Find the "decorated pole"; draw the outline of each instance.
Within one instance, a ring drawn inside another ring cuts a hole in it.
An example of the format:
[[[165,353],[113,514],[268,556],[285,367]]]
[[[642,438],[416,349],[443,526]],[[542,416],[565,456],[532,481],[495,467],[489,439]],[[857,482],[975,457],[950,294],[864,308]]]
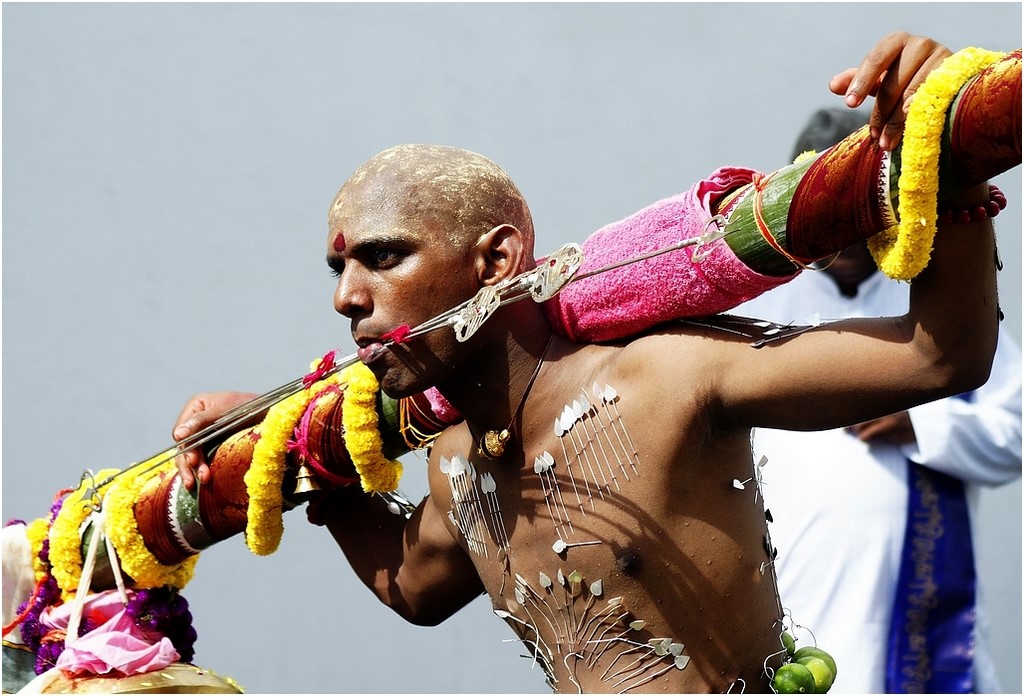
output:
[[[784,282],[806,265],[887,229],[896,238],[875,246],[891,276],[910,278],[926,264],[931,239],[908,250],[897,248],[897,238],[917,233],[898,221],[892,201],[897,199],[903,219],[919,212],[908,209],[908,199],[921,192],[898,185],[905,152],[917,137],[933,144],[923,163],[933,170],[931,225],[935,224],[934,198],[1006,171],[1021,162],[1021,52],[1004,55],[978,52],[950,60],[928,78],[948,76],[943,84],[946,97],[928,105],[940,118],[910,114],[903,147],[891,156],[878,148],[864,127],[822,154],[764,176],[753,174],[750,182],[722,193],[716,214],[724,214],[724,243],[718,243],[718,253],[731,253],[752,272]],[[304,485],[327,488],[360,482],[366,492],[393,492],[397,487],[401,466],[392,460],[428,441],[452,421],[435,415],[439,408],[424,395],[396,401],[377,391],[375,380],[366,368],[358,364],[334,377],[316,382],[273,407],[261,423],[230,435],[210,453],[211,481],[194,494],[185,489],[170,462],[146,475],[133,503],[135,525],[153,562],[166,568],[176,567],[213,544],[245,531],[250,549],[261,555],[276,550],[280,532],[279,513],[294,507],[311,493]],[[598,338],[622,337],[600,308],[588,317],[587,280],[567,286],[552,302],[568,308],[577,336],[594,321]],[[651,325],[669,318],[705,315],[733,308],[740,293],[725,298],[733,304],[674,308],[675,315],[661,319],[645,304],[638,313]],[[713,277],[712,257],[701,259],[691,246],[686,263]],[[584,251],[599,245],[616,251],[607,227],[584,243]],[[135,578],[129,560],[128,574],[147,585],[167,579],[168,572],[142,572]],[[622,283],[636,284],[631,268],[624,267],[593,278],[620,274]],[[678,263],[678,253],[634,264]],[[370,432],[380,445],[353,442]],[[919,94],[914,106],[923,105],[928,95]],[[580,275],[594,265],[587,256]],[[611,227],[616,234],[626,228],[620,223]]]
[[[822,154],[764,176],[750,169],[724,168],[683,195],[668,199],[593,234],[583,246],[584,259],[577,278],[553,298],[539,295],[556,330],[579,341],[622,338],[668,320],[720,313],[792,278],[807,265],[867,238],[882,271],[909,281],[927,264],[940,201],[951,193],[1006,171],[1021,163],[1021,53],[996,54],[968,49],[951,57],[925,81],[912,103],[901,148],[892,154],[881,151],[863,129]],[[423,446],[459,417],[435,392],[396,401],[381,393],[371,371],[359,362],[338,372],[329,353],[294,393],[274,400],[255,426],[249,422],[219,436],[219,443],[207,452],[213,476],[194,493],[184,489],[173,463],[175,448],[123,471],[98,472],[74,491],[61,493],[50,514],[26,526],[34,561],[35,588],[11,627],[35,626],[28,646],[37,653],[45,643],[33,621],[43,609],[80,594],[124,584],[137,589],[177,591],[189,581],[199,552],[243,531],[249,548],[261,556],[275,551],[282,535],[282,513],[323,490],[359,483],[367,493],[395,493],[402,472],[397,456]],[[986,207],[964,213],[974,217],[998,214],[997,197]],[[449,326],[466,333],[465,325],[440,322],[431,328]],[[415,331],[396,334],[395,343],[415,337]]]
[[[878,254],[889,261],[882,269],[899,278],[913,277],[926,263],[931,239],[908,250],[895,248],[897,238],[917,233],[897,221],[917,212],[907,209],[908,199],[918,193],[898,184],[905,152],[917,138],[933,144],[923,163],[933,171],[931,226],[935,224],[934,200],[956,189],[985,180],[1021,163],[1021,52],[1004,55],[979,52],[954,56],[928,79],[945,76],[944,93],[927,105],[941,116],[910,114],[903,147],[892,155],[879,149],[864,127],[825,152],[764,176],[752,173],[750,182],[722,191],[714,213],[724,217],[724,238],[712,253],[731,254],[751,272],[777,284],[790,279],[801,267],[887,229],[894,238]],[[452,422],[451,416],[437,417],[438,405],[423,395],[397,401],[377,392],[375,380],[366,368],[358,364],[334,377],[317,382],[273,407],[261,423],[230,435],[209,454],[212,478],[196,494],[185,489],[170,463],[149,473],[138,487],[132,516],[146,551],[128,543],[146,562],[135,568],[128,558],[125,572],[148,587],[164,581],[193,556],[220,541],[246,531],[246,542],[256,554],[272,553],[280,538],[280,515],[313,494],[306,486],[329,488],[360,482],[366,492],[394,492],[401,470],[395,458],[426,443]],[[567,332],[577,338],[619,338],[626,334],[597,303],[610,294],[620,305],[640,280],[630,266],[592,277],[602,282],[601,298],[589,293],[587,279],[570,285],[548,304],[567,308],[559,316],[575,323]],[[662,318],[647,302],[631,315],[651,324],[682,316],[700,316],[730,309],[757,289],[756,285],[697,306],[691,296],[672,297],[671,316]],[[602,246],[585,260],[580,275],[594,269],[593,255],[608,261],[608,254],[620,251],[614,235],[636,230],[630,219],[597,232],[584,245],[584,252]],[[692,246],[682,262],[714,279],[724,265],[734,272],[736,261],[715,264],[716,256],[701,258]],[[678,265],[681,252],[630,265],[647,265],[659,274],[664,264]],[[367,447],[351,435],[372,431],[381,444]],[[624,293],[607,292],[609,282],[631,285]],[[919,93],[915,105],[924,105],[926,95]],[[101,586],[112,578],[96,577]],[[353,421],[345,426],[346,409]],[[147,573],[145,567],[165,568]]]
[[[749,182],[722,192],[712,213],[724,217],[724,240],[704,259],[696,247],[641,262],[658,274],[665,264],[687,263],[688,270],[714,279],[724,266],[735,273],[736,261],[721,262],[722,255],[731,254],[753,274],[769,278],[768,285],[787,281],[808,264],[883,231],[890,238],[872,243],[884,271],[901,279],[911,279],[926,263],[932,240],[924,226],[936,224],[935,201],[957,189],[983,181],[1021,163],[1021,51],[1003,55],[977,51],[954,56],[928,79],[942,85],[937,96],[923,87],[914,104],[925,114],[910,113],[903,147],[892,155],[879,149],[864,127],[817,157],[810,157],[766,176],[752,173]],[[393,492],[401,473],[395,458],[426,443],[453,420],[436,416],[438,406],[424,395],[396,401],[379,392],[368,369],[357,364],[337,376],[313,384],[272,408],[262,423],[232,434],[210,453],[212,479],[195,494],[184,489],[172,465],[154,472],[140,488],[134,507],[135,524],[153,563],[173,568],[217,542],[245,531],[247,544],[258,555],[275,551],[280,538],[280,515],[314,493],[306,487],[329,488],[360,482],[366,492]],[[635,290],[639,278],[630,265],[593,277],[603,292],[594,298],[586,280],[571,284],[549,303],[568,308],[561,317],[572,317],[575,338],[621,338],[627,330],[611,321],[600,302],[610,295],[619,304]],[[644,286],[645,302],[630,314],[652,324],[672,318],[710,314],[731,308],[757,285],[734,294],[716,296],[709,305],[669,306],[674,315],[662,318],[652,309]],[[628,220],[596,233],[583,245],[604,259],[619,249],[614,235],[637,229]],[[907,152],[938,176],[909,189],[905,175]],[[146,585],[166,579],[167,573],[141,573]],[[630,285],[623,293],[608,292],[608,282]],[[928,210],[913,210],[914,197],[923,198]],[[580,272],[584,276],[595,264],[588,255]],[[363,442],[371,431],[381,444]],[[674,302],[693,302],[694,297],[676,296]]]

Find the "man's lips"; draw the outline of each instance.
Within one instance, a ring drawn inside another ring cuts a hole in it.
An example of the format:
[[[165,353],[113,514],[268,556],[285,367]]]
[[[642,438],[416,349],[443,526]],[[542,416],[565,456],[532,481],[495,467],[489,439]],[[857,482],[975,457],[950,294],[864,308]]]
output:
[[[403,324],[381,335],[378,340],[370,339],[365,339],[358,342],[360,346],[356,354],[364,364],[368,364],[380,358],[387,350],[383,342],[396,345],[405,341],[410,332],[410,326]]]
[[[358,347],[355,353],[364,364],[369,364],[381,358],[390,346],[395,346],[407,340],[411,331],[408,323],[402,323],[390,331],[382,334],[377,338],[369,338],[356,339],[355,343]]]
[[[367,365],[379,359],[388,351],[381,342],[371,342],[359,347],[357,351],[357,355],[362,362]]]

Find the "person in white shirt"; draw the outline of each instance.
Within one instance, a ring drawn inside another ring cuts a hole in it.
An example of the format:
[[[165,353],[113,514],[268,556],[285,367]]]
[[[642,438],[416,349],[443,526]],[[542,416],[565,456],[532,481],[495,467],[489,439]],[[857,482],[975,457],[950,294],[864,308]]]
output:
[[[849,428],[814,433],[756,429],[753,438],[755,459],[767,457],[763,472],[765,502],[772,515],[771,538],[779,553],[775,563],[781,599],[795,622],[811,629],[802,642],[816,641],[835,657],[839,670],[832,692],[968,691],[993,692],[1000,688],[986,643],[984,610],[973,573],[970,520],[976,512],[980,487],[1002,485],[1021,476],[1021,352],[1002,327],[990,380],[969,394],[939,400]],[[781,323],[809,324],[848,317],[898,315],[906,311],[910,285],[893,281],[878,272],[864,243],[844,251],[830,266],[800,274],[796,279],[737,308],[734,313]],[[822,151],[867,121],[856,112],[829,109],[814,113],[796,146],[795,155],[810,150]]]

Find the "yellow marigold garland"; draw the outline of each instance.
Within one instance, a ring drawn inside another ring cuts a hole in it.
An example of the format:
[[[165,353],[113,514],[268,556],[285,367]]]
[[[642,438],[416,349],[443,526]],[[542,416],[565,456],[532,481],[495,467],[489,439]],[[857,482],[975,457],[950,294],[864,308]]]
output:
[[[173,452],[167,452],[125,471],[114,480],[104,502],[107,518],[107,535],[113,544],[124,572],[134,580],[134,586],[141,589],[162,587],[166,585],[181,589],[192,579],[198,555],[192,556],[180,563],[168,566],[158,561],[148,549],[138,529],[134,511],[134,505],[147,481],[163,473],[176,470],[173,458],[151,470],[153,464],[173,454]]]
[[[81,527],[92,511],[92,507],[83,498],[84,494],[98,482],[104,480],[118,471],[114,469],[106,469],[83,481],[78,488],[66,497],[57,516],[49,530],[49,558],[52,574],[66,599],[76,592],[81,575],[83,560],[81,552]]]
[[[929,261],[936,230],[939,158],[941,138],[949,106],[964,84],[987,67],[1002,58],[1005,54],[974,48],[966,48],[948,58],[929,75],[913,97],[908,110],[901,153],[901,171],[898,185],[899,189],[898,224],[870,238],[868,244],[878,266],[887,276],[899,280],[911,280],[923,270]]]
[[[259,437],[254,447],[251,465],[244,477],[249,500],[245,536],[247,546],[255,555],[267,555],[277,550],[283,531],[283,521],[282,517],[283,495],[281,489],[285,469],[286,445],[309,400],[309,390],[306,389],[280,402],[271,408],[256,431]]]
[[[249,500],[245,538],[248,547],[255,555],[268,555],[277,550],[283,533],[283,503],[282,484],[284,476],[288,441],[308,405],[316,395],[328,385],[340,381],[340,375],[334,375],[311,385],[307,388],[283,400],[269,409],[267,414],[257,429],[259,438],[254,446],[251,465],[244,477]]]
[[[798,164],[813,158],[818,155],[817,150],[810,149],[802,152],[795,157],[792,164]]]
[[[254,447],[251,465],[244,478],[249,498],[246,533],[246,544],[257,555],[268,555],[278,548],[283,530],[282,512],[283,502],[282,486],[288,441],[310,402],[327,386],[346,382],[342,413],[346,448],[366,492],[388,492],[396,489],[402,473],[402,463],[388,459],[383,455],[376,401],[379,386],[372,372],[364,365],[358,363],[321,381],[271,407],[257,430],[259,437]],[[104,504],[107,515],[107,533],[116,550],[121,566],[140,589],[169,586],[181,589],[192,579],[198,555],[172,566],[163,565],[149,551],[138,529],[134,514],[134,504],[149,479],[175,469],[173,458],[155,468],[151,465],[173,453],[167,452],[123,472],[113,469],[101,471],[67,496],[53,525],[41,518],[28,525],[27,532],[36,559],[48,532],[51,571],[67,599],[77,588],[82,571],[81,530],[92,508],[83,503],[83,494],[97,482],[118,474],[109,485]],[[37,559],[34,568],[38,580],[47,573]]]
[[[369,493],[395,491],[402,473],[402,466],[400,462],[387,459],[382,452],[382,440],[379,429],[376,401],[379,385],[373,373],[364,364],[356,363],[342,372],[348,383],[344,396],[342,419],[345,432],[345,443],[353,464],[360,477],[363,490]]]
[[[271,408],[256,431],[259,437],[254,447],[251,465],[244,478],[249,498],[247,514],[246,544],[256,555],[269,555],[277,549],[283,532],[283,503],[282,484],[286,465],[287,445],[306,408],[315,397],[331,384],[345,384],[342,409],[345,444],[356,470],[360,474],[361,484],[365,492],[384,492],[396,490],[402,471],[402,464],[384,457],[376,407],[376,397],[379,386],[371,371],[363,364],[357,363],[280,402]]]
[[[49,570],[40,556],[42,551],[43,541],[48,537],[49,527],[49,521],[45,518],[37,518],[26,525],[26,537],[30,544],[32,552],[34,576],[36,582],[43,580],[46,576]]]

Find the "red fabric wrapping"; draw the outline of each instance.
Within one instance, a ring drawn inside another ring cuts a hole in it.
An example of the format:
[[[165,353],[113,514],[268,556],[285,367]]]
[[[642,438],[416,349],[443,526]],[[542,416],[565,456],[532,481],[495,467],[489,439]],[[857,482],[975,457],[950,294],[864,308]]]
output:
[[[955,103],[950,142],[954,178],[959,185],[965,187],[985,181],[1021,163],[1021,103],[1022,99],[1021,80],[1021,50],[1017,50],[985,70],[968,83]]]
[[[894,219],[883,203],[888,194],[888,186],[883,185],[880,178],[884,153],[870,137],[867,126],[820,155],[803,176],[793,196],[787,220],[787,249],[797,257],[818,259],[830,255],[870,236],[894,223]]]

